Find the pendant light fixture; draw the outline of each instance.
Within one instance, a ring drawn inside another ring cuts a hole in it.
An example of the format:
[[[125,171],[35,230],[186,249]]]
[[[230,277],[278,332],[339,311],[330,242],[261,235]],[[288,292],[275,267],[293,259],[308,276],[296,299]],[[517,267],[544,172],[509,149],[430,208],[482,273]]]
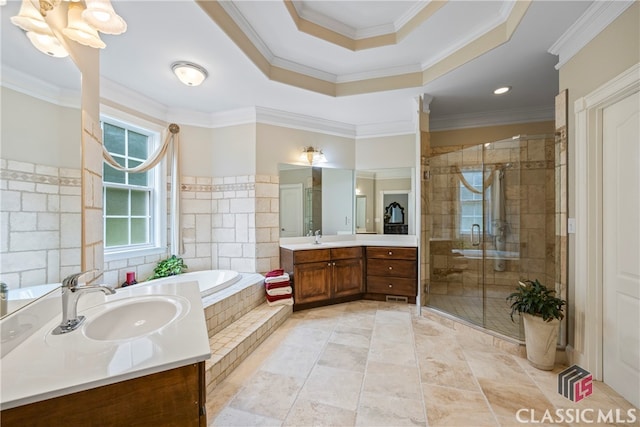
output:
[[[67,27],[62,31],[65,36],[81,44],[95,48],[103,48],[107,46],[100,38],[96,29],[89,25],[82,17],[85,10],[82,4],[78,2],[69,3]]]

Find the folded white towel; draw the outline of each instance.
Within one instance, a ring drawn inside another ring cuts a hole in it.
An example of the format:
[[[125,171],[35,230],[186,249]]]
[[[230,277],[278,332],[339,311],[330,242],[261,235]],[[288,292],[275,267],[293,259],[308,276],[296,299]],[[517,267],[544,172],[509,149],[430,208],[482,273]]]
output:
[[[292,305],[295,303],[294,302],[293,298],[287,298],[285,299],[281,299],[273,302],[267,301],[267,303],[269,306],[288,305]]]
[[[288,287],[283,287],[270,289],[266,289],[266,293],[271,296],[276,296],[281,295],[292,294],[293,291],[291,286],[286,286]]]
[[[265,283],[274,283],[286,281],[290,280],[288,273],[285,273],[279,276],[265,278]]]

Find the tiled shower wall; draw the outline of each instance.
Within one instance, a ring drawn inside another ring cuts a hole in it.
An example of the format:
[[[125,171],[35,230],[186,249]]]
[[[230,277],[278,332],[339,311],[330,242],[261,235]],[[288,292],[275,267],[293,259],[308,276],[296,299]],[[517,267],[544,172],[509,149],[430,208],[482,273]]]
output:
[[[81,187],[80,170],[54,167],[10,160],[0,159],[0,181],[1,185],[0,210],[2,228],[0,244],[0,280],[7,283],[10,288],[15,288],[50,283],[59,283],[66,275],[80,271],[81,249]]]
[[[456,151],[431,158],[430,202],[431,232],[430,251],[431,271],[429,289],[430,295],[454,295],[459,296],[505,298],[513,289],[519,279],[536,278],[549,285],[555,283],[556,268],[555,263],[556,233],[555,142],[553,138],[525,140],[511,144],[495,144],[496,149],[486,149],[484,155],[485,168],[506,164],[506,214],[510,228],[507,238],[507,251],[519,252],[519,259],[506,261],[506,271],[495,271],[492,260],[471,259],[452,255],[452,248],[468,247],[458,234],[456,217],[458,182],[456,170],[480,165],[482,160],[482,149]],[[493,248],[489,238],[484,240],[485,249]],[[482,281],[483,261],[485,276]]]
[[[256,175],[244,175],[224,177],[199,177],[183,176],[181,182],[182,238],[184,246],[184,253],[180,255],[190,271],[214,269],[229,269],[241,272],[253,272],[264,273],[279,267],[279,193],[278,176]],[[112,284],[124,282],[126,271],[134,271],[139,279],[149,277],[158,261],[169,255],[165,254],[110,262],[105,265],[105,281]]]

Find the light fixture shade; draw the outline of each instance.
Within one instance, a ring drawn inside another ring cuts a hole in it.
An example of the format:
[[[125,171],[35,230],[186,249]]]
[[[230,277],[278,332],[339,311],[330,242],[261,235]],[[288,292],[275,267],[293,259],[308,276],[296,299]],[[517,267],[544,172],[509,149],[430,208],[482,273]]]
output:
[[[208,74],[206,70],[202,67],[198,65],[192,63],[186,62],[174,62],[171,68],[181,82],[189,86],[198,86],[207,78]]]
[[[40,51],[50,56],[60,58],[67,57],[69,54],[56,37],[51,34],[46,34],[30,31],[29,30],[26,34],[29,39],[34,46]]]
[[[311,165],[318,163],[322,163],[327,161],[327,160],[321,149],[314,148],[312,145],[308,147],[304,147],[302,152],[300,156],[300,161],[307,161]]]
[[[127,25],[123,18],[118,15],[113,8],[112,3],[108,0],[85,0],[86,8],[82,13],[82,18],[97,30],[103,33],[108,34],[116,35],[124,33],[127,29]]]
[[[63,34],[69,38],[81,44],[95,48],[104,48],[106,45],[100,38],[96,30],[93,28],[82,19],[82,14],[84,7],[79,3],[69,3],[67,27],[62,30]]]
[[[43,17],[30,0],[22,0],[19,14],[10,18],[12,23],[26,31],[31,31],[43,34],[53,35],[53,34]]]

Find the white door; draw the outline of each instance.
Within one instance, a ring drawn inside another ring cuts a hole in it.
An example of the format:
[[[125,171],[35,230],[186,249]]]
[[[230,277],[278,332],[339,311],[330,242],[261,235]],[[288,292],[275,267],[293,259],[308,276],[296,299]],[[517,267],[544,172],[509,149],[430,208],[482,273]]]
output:
[[[607,108],[603,112],[603,256],[603,312],[604,316],[603,333],[603,380],[636,407],[640,406],[640,134],[640,93],[635,93]]]
[[[303,235],[303,207],[302,184],[282,184],[280,187],[279,201],[280,217],[280,237],[297,237]]]

